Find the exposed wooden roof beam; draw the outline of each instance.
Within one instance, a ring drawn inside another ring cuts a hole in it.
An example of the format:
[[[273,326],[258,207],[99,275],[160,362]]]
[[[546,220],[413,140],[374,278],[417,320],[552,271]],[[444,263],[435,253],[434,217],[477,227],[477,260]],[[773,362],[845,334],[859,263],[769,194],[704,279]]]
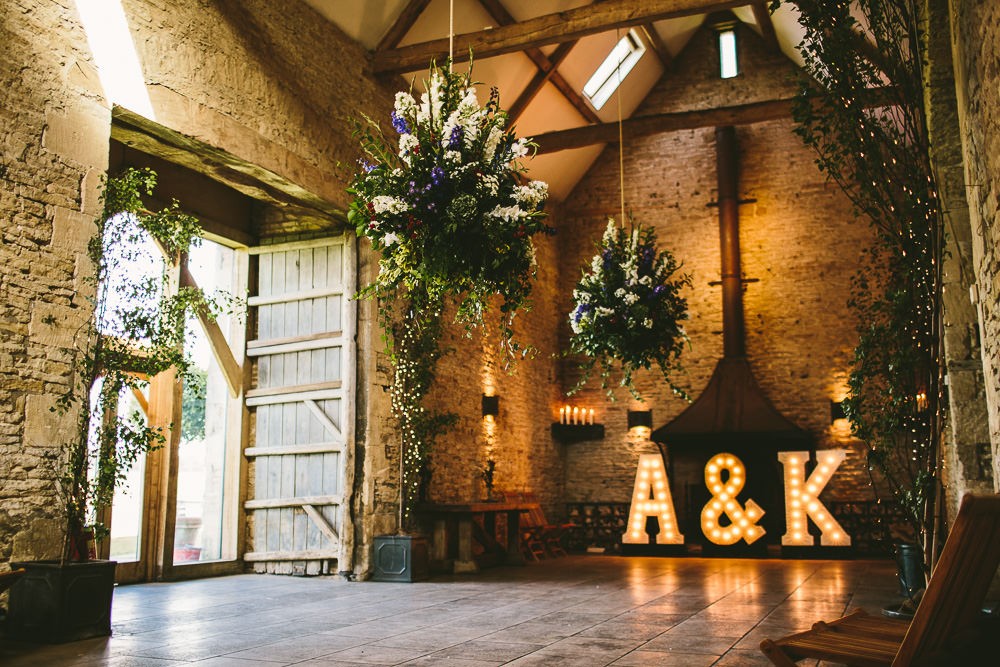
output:
[[[550,65],[545,68],[540,68],[536,74],[507,111],[509,123],[513,123],[520,117],[531,101],[544,86],[546,82],[552,80],[554,85],[558,86],[555,82],[556,76],[568,89],[568,83],[558,75],[557,69],[577,42],[573,41],[560,44],[547,59]],[[600,118],[592,111],[575,91],[569,88],[570,96],[560,88],[566,98],[578,111],[583,118],[591,122],[600,122]]]
[[[541,16],[514,24],[472,33],[454,36],[454,56],[456,61],[467,60],[470,47],[474,48],[476,57],[484,58],[546,45],[571,41],[620,27],[625,28],[661,20],[717,11],[748,4],[748,0],[609,0],[603,2]],[[376,73],[406,72],[424,68],[432,60],[445,58],[448,53],[448,38],[435,40],[390,50],[378,51],[374,54],[374,69]]]
[[[551,58],[546,56],[538,47],[525,48],[525,53],[532,61],[539,71],[508,112],[511,121],[515,120],[544,85],[546,81],[550,81],[579,113],[582,117],[590,122],[600,122],[600,119],[581,97],[557,71],[559,65],[572,48],[576,41],[562,43],[553,53]],[[478,0],[496,22],[502,26],[513,25],[517,23],[515,18],[509,13],[500,0]]]
[[[665,70],[669,70],[673,62],[673,58],[659,34],[651,22],[642,25],[642,29],[654,52]]]
[[[665,132],[729,125],[743,125],[790,117],[795,98],[779,99],[711,109],[656,114],[629,118],[622,121],[622,135],[626,140]],[[549,153],[601,143],[618,143],[618,122],[609,122],[536,135],[533,139],[539,145],[538,154]],[[891,89],[873,89],[865,106],[874,107],[892,104]]]
[[[411,0],[401,12],[396,21],[382,38],[376,47],[376,51],[382,51],[395,48],[414,24],[424,10],[430,2],[430,0]]]
[[[752,3],[752,9],[754,18],[761,30],[762,36],[767,46],[774,51],[778,51],[780,48],[777,39],[776,34],[769,10],[766,2],[761,1]]]

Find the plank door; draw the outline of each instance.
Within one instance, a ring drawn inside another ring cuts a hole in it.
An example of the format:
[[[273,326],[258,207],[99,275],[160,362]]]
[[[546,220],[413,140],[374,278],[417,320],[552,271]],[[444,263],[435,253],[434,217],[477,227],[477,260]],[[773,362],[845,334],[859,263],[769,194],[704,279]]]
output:
[[[323,574],[352,569],[353,529],[345,503],[349,501],[353,450],[355,351],[353,294],[355,289],[353,236],[348,236],[254,248],[251,252],[258,255],[258,295],[248,298],[248,306],[256,311],[257,338],[247,344],[247,354],[256,360],[255,382],[245,401],[255,413],[254,438],[246,453],[254,462],[253,491],[245,506],[253,517],[253,550],[244,556],[259,571],[290,574]]]

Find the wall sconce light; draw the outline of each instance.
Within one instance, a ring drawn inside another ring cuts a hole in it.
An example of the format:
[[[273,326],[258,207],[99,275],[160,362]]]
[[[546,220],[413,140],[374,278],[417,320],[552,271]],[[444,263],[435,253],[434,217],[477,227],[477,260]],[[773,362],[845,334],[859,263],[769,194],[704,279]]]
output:
[[[830,410],[831,424],[842,419],[847,419],[847,416],[844,407],[843,401],[830,401]]]
[[[483,417],[490,416],[497,419],[499,412],[499,395],[490,395],[482,394],[482,413]]]
[[[628,430],[638,427],[652,428],[652,421],[651,410],[629,410],[627,413],[627,420]]]

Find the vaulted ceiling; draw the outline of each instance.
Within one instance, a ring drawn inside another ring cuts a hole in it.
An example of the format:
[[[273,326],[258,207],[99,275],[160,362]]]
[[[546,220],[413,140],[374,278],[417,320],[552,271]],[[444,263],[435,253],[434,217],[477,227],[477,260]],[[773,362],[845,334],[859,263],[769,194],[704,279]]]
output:
[[[771,16],[764,0],[500,0],[302,0],[373,52],[376,72],[389,76],[399,73],[401,89],[413,82],[418,89],[430,60],[448,55],[448,35],[453,33],[455,60],[466,59],[470,45],[475,55],[474,80],[481,82],[481,99],[493,85],[500,90],[502,106],[513,116],[518,135],[536,137],[561,130],[528,165],[531,177],[547,181],[556,200],[563,199],[599,156],[613,128],[601,123],[617,123],[619,113],[628,120],[661,77],[670,75],[671,63],[713,11],[728,10],[792,60],[801,63],[796,47],[802,36],[795,9],[786,3]],[[628,29],[633,28],[648,50],[621,84],[621,100],[612,97],[600,110],[595,110],[581,92],[585,83]],[[653,128],[652,120],[635,121]]]

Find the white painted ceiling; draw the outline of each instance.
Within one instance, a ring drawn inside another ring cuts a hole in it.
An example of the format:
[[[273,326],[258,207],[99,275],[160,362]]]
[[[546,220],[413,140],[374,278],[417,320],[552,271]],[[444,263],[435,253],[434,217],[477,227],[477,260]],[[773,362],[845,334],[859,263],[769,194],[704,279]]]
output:
[[[409,0],[302,0],[367,48],[373,49],[396,21]],[[523,52],[475,60],[473,79],[483,84],[477,88],[483,102],[492,86],[499,88],[502,107],[507,108],[515,101],[537,72],[535,65]],[[548,182],[553,199],[563,200],[602,152],[604,144],[537,156],[526,163],[530,177]],[[528,106],[516,125],[517,135],[531,137],[547,132],[590,124],[551,83],[547,83]],[[558,68],[558,72],[578,93],[624,32],[613,30],[581,39]],[[628,119],[664,73],[664,68],[642,31],[636,30],[647,44],[647,52],[621,85],[621,116]],[[402,40],[400,46],[446,37],[449,33],[450,0],[431,0]],[[677,56],[705,19],[706,14],[655,22],[652,26],[671,57]],[[802,64],[796,46],[804,35],[794,8],[785,2],[772,18],[779,46],[790,59]],[[591,4],[590,0],[502,0],[503,7],[518,21]],[[477,0],[454,0],[454,34],[472,33],[498,25]],[[606,122],[618,120],[619,102],[613,97],[596,115]],[[732,10],[738,19],[760,33],[750,5]],[[398,79],[402,90],[412,83],[419,89],[426,70],[417,70]],[[541,48],[546,55],[555,49],[553,45]]]

